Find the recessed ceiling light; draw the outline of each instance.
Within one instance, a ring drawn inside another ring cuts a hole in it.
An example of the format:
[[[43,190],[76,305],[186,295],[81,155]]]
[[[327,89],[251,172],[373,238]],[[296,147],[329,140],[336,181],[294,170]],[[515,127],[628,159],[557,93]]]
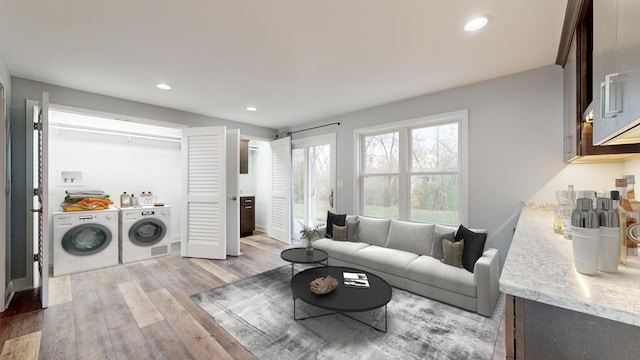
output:
[[[488,17],[480,17],[473,19],[466,23],[464,27],[464,30],[470,32],[476,31],[481,29],[485,26],[486,26],[489,20]]]
[[[158,88],[164,90],[170,90],[173,88],[169,85],[164,83],[159,83],[155,86]]]
[[[252,112],[257,111],[257,108],[252,106],[248,106],[246,109],[247,111],[251,111]]]

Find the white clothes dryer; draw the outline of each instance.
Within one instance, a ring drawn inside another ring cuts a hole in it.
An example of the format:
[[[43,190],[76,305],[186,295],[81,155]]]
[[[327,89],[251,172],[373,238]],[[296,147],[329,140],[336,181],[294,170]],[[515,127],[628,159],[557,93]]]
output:
[[[119,245],[120,262],[124,264],[170,254],[171,247],[170,224],[170,206],[164,206],[162,207],[152,207],[128,208],[120,210],[120,247]]]
[[[53,212],[53,270],[54,276],[70,274],[111,266],[118,264],[118,238],[119,234],[118,209],[112,208],[98,211]]]

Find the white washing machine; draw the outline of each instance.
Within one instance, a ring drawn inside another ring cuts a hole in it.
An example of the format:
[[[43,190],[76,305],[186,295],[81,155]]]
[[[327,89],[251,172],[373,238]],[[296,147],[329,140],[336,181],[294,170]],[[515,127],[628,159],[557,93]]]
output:
[[[164,206],[162,207],[152,207],[130,208],[120,209],[120,262],[124,264],[160,256],[169,255],[171,248],[170,223],[170,207]]]
[[[97,211],[53,212],[53,274],[57,276],[97,269],[118,264],[118,238],[119,234],[118,209],[114,208]]]

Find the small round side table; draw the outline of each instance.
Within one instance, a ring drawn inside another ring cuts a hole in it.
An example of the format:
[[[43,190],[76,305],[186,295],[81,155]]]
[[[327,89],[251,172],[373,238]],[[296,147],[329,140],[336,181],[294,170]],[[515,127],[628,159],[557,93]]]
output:
[[[288,248],[280,253],[282,259],[291,263],[291,272],[293,278],[294,272],[294,264],[298,263],[301,264],[324,263],[325,266],[328,266],[328,254],[326,251],[318,249],[313,249],[312,255],[307,255],[307,251],[305,247]]]

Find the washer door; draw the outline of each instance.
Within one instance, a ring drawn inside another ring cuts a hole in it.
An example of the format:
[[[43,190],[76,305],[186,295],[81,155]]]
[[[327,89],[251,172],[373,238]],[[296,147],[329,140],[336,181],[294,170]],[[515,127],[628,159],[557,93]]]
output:
[[[132,225],[129,231],[129,240],[136,245],[145,246],[154,245],[163,239],[166,233],[166,225],[162,221],[152,218],[147,219],[141,219]]]
[[[73,255],[84,256],[98,253],[106,248],[112,240],[112,232],[105,226],[101,224],[93,224],[89,223],[75,226],[65,233],[62,239],[62,245],[65,251]]]

